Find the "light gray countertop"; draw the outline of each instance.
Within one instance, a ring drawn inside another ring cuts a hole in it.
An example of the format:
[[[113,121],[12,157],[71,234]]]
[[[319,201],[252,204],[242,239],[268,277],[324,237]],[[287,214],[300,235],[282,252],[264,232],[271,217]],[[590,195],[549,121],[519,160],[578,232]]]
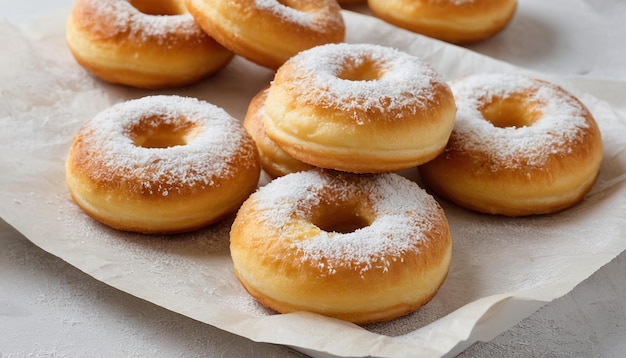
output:
[[[253,342],[172,312],[122,292],[96,280],[61,260],[38,248],[4,222],[0,222],[0,357],[154,356],[217,357],[297,357],[302,355],[285,347]],[[491,39],[468,48],[522,67],[559,75],[579,75],[592,78],[612,79],[626,81],[626,48],[623,41],[626,36],[626,2],[621,0],[521,0],[517,15],[506,31]],[[621,254],[566,295],[550,303],[506,332],[489,342],[475,344],[463,353],[462,357],[622,357],[626,349],[626,254]],[[0,1],[1,17],[13,23],[21,23],[55,11],[67,11],[74,1],[68,0],[47,1],[39,0],[25,0],[18,2]]]

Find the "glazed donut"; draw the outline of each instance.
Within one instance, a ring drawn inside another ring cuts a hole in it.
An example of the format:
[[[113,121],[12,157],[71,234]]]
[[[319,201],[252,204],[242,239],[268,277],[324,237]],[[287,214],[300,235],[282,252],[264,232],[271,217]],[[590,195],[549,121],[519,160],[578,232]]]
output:
[[[599,129],[591,113],[577,98],[556,85],[540,80],[512,74],[491,74],[487,75],[475,75],[456,81],[451,85],[457,102],[458,112],[455,126],[446,149],[440,156],[419,168],[423,180],[435,192],[462,206],[485,213],[518,216],[553,213],[567,208],[582,200],[597,178],[603,155],[603,146]]]
[[[287,61],[277,72],[268,92],[263,123],[268,136],[287,153],[296,159],[318,167],[358,173],[394,171],[413,167],[437,156],[444,148],[453,126],[456,109],[452,92],[439,74],[418,58],[391,48],[368,44],[342,44],[323,45],[304,51]]]
[[[233,54],[203,32],[186,11],[181,0],[150,1],[146,0],[77,0],[67,21],[66,32],[67,45],[77,62],[100,79],[112,83],[150,89],[174,87],[191,84],[221,69],[232,59]]]
[[[116,229],[144,233],[173,233],[193,230],[217,221],[238,209],[241,204],[257,186],[260,174],[260,168],[254,143],[238,121],[216,106],[196,99],[176,96],[150,96],[117,104],[101,112],[83,126],[73,138],[66,164],[66,179],[72,198],[86,213],[98,221]]]
[[[491,37],[505,28],[513,18],[517,7],[517,0],[368,0],[369,7],[374,15],[392,24],[411,31],[448,42],[460,44],[479,41]]]
[[[259,65],[273,69],[277,68],[289,58],[301,51],[318,45],[344,41],[345,29],[340,7],[335,0],[186,0],[187,7],[200,26],[220,43],[237,54]]]
[[[314,169],[310,171],[294,173],[275,179],[250,196],[239,210],[231,229],[231,252],[235,274],[246,290],[261,303],[278,312],[308,311],[360,324],[388,320],[413,312],[433,297],[447,276],[451,257],[451,240],[449,226],[443,211],[436,201],[414,182],[393,173],[359,175]]]
[[[249,105],[244,121],[243,126],[254,140],[258,150],[261,166],[266,173],[272,177],[279,177],[290,173],[312,169],[314,167],[295,159],[285,152],[268,137],[263,126],[262,118],[264,114],[264,105],[268,90],[266,87],[253,97]]]

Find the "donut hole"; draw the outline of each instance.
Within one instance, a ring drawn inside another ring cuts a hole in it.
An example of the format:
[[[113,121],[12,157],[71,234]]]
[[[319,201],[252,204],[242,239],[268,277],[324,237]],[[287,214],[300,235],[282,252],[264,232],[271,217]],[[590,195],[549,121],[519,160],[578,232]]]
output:
[[[313,213],[311,222],[323,231],[347,234],[370,225],[372,221],[370,213],[363,210],[361,205],[357,203],[339,203],[329,204],[320,205]]]
[[[186,11],[184,7],[181,2],[169,0],[171,1],[139,0],[129,0],[130,4],[135,8],[142,13],[149,15],[153,15],[170,16],[184,14]]]
[[[165,123],[153,120],[144,121],[130,130],[132,140],[135,146],[146,148],[166,148],[185,145],[189,143],[197,134],[197,129],[192,124],[174,123]]]
[[[540,110],[536,109],[538,105],[524,100],[520,95],[514,95],[505,98],[499,97],[495,98],[491,101],[485,104],[480,110],[484,118],[495,126],[502,128],[513,127],[517,128],[521,127],[530,126],[538,120],[542,114]]]
[[[382,76],[384,72],[382,66],[377,62],[367,59],[360,61],[349,59],[344,65],[341,72],[336,76],[341,79],[352,81],[366,81],[379,80]]]

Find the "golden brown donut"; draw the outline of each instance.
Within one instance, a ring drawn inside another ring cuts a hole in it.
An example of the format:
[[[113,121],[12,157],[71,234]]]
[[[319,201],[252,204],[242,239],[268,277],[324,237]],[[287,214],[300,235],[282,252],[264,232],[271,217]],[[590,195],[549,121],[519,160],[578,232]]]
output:
[[[514,16],[517,6],[517,0],[368,0],[368,4],[374,15],[390,23],[417,33],[452,43],[469,43],[489,38],[505,28]]]
[[[196,99],[176,96],[152,96],[117,104],[98,114],[84,125],[73,139],[66,164],[66,180],[73,199],[86,213],[98,221],[116,229],[146,233],[173,233],[193,230],[214,222],[235,211],[257,186],[260,174],[257,153],[253,142],[238,121],[216,106]]]
[[[166,88],[191,84],[223,68],[232,59],[233,54],[203,32],[186,11],[181,0],[150,1],[146,0],[77,0],[67,21],[66,36],[68,47],[79,64],[98,77],[108,82],[143,88]]]
[[[239,210],[231,230],[231,252],[235,274],[247,291],[261,303],[281,313],[308,311],[361,324],[392,319],[416,310],[432,298],[447,276],[451,257],[451,240],[449,226],[443,211],[436,201],[414,182],[393,173],[359,175],[314,169],[310,171],[289,174],[274,180],[250,196]]]
[[[591,113],[577,98],[556,85],[540,80],[518,75],[504,74],[478,74],[451,83],[459,111],[455,126],[446,149],[440,156],[419,168],[424,182],[437,193],[462,206],[481,212],[514,216],[552,213],[568,208],[582,200],[597,179],[603,155],[603,146],[599,129]]]
[[[264,67],[276,69],[292,56],[301,51],[318,45],[344,41],[345,29],[340,7],[335,0],[186,0],[187,7],[200,26],[219,42],[237,54]]]
[[[269,89],[265,88],[255,95],[249,104],[243,125],[255,142],[257,147],[262,168],[266,173],[272,177],[282,176],[290,173],[312,169],[314,167],[295,159],[285,152],[268,137],[263,126],[262,118],[264,114],[264,105],[268,90]]]
[[[296,159],[318,167],[358,173],[395,171],[416,166],[437,156],[444,148],[452,129],[456,110],[453,96],[447,84],[432,68],[417,57],[386,47],[369,44],[342,44],[323,45],[304,51],[287,61],[277,72],[268,92],[263,123],[268,136],[287,153]]]

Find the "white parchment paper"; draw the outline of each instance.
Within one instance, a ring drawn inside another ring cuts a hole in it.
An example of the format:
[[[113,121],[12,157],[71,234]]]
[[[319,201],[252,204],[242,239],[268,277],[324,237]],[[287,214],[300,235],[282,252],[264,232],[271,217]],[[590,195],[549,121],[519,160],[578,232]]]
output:
[[[114,231],[92,221],[75,206],[68,195],[64,179],[64,163],[72,136],[85,121],[114,103],[155,93],[189,95],[217,104],[241,120],[253,95],[272,80],[273,73],[238,57],[221,73],[190,88],[154,92],[109,85],[90,77],[72,58],[64,45],[64,13],[23,29],[0,21],[0,125],[0,216],[34,243],[107,284],[171,310],[253,340],[288,345],[315,356],[428,357],[454,355],[477,340],[489,340],[517,323],[547,302],[566,293],[626,248],[626,104],[623,99],[626,83],[534,75],[560,84],[575,94],[590,108],[601,128],[606,152],[599,181],[581,204],[565,212],[554,215],[526,218],[505,218],[472,213],[442,201],[451,226],[453,241],[453,260],[449,276],[434,299],[415,313],[389,322],[362,327],[308,313],[274,314],[251,299],[234,278],[228,248],[229,219],[193,234],[170,236],[145,236]],[[398,29],[367,16],[344,11],[348,31],[347,42],[384,44],[422,57],[449,79],[480,72],[528,72],[471,52]]]

